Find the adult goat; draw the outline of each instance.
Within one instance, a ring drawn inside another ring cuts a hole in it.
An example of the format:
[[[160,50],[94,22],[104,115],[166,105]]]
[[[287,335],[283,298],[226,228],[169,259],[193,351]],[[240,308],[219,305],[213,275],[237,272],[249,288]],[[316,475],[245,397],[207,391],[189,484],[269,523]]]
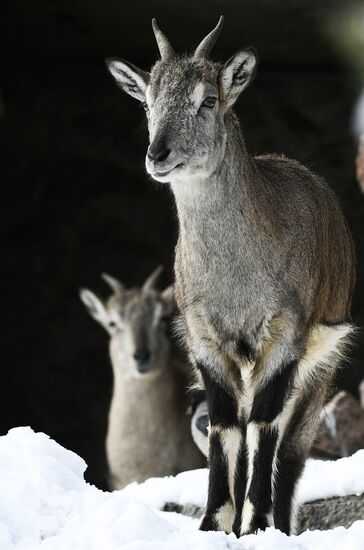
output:
[[[238,120],[231,107],[253,78],[257,59],[254,49],[240,50],[224,64],[209,61],[208,55],[222,27],[222,16],[216,28],[205,37],[192,55],[177,55],[153,19],[153,27],[161,56],[149,74],[120,59],[107,59],[108,68],[121,88],[142,102],[147,113],[150,141],[146,159],[147,172],[158,182],[169,182],[175,197],[179,222],[179,236],[175,259],[176,296],[181,315],[181,326],[193,364],[208,398],[210,425],[209,456],[210,470],[207,508],[201,526],[203,530],[220,529],[242,535],[273,525],[288,534],[294,531],[294,495],[296,486],[315,433],[326,394],[351,332],[350,305],[355,276],[353,243],[347,225],[336,199],[325,181],[295,161],[275,155],[253,157],[248,153]]]

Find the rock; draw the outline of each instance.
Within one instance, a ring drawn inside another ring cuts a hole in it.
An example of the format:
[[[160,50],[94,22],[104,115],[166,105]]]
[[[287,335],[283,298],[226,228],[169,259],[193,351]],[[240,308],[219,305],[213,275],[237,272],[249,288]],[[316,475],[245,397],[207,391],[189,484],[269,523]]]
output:
[[[195,518],[199,518],[203,515],[204,509],[196,505],[192,504],[188,504],[181,505],[176,503],[170,502],[166,502],[163,508],[163,511],[174,512]]]
[[[364,495],[350,495],[342,497],[336,497],[309,502],[302,505],[298,512],[298,523],[297,532],[298,534],[306,530],[324,530],[331,529],[338,526],[350,527],[354,521],[364,519]],[[197,506],[191,504],[181,505],[175,503],[167,502],[162,510],[178,513],[199,519],[203,513],[203,509]]]
[[[350,527],[354,521],[364,519],[364,495],[350,495],[342,497],[335,497],[327,499],[323,499],[303,504],[300,508],[298,517],[299,521],[298,529],[298,533],[302,532],[308,529],[313,530],[317,529],[324,530],[331,529],[338,526]]]

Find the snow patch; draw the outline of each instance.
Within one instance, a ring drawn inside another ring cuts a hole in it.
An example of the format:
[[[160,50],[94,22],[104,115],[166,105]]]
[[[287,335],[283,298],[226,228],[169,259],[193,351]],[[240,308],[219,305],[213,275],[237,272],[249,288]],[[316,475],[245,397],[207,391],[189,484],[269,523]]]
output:
[[[364,493],[364,449],[357,451],[354,455],[333,461],[327,461],[308,459],[297,491],[297,499],[299,503],[307,502],[323,498]],[[206,504],[208,472],[205,468],[181,473],[174,477],[152,478],[140,484],[134,483],[128,485],[123,491],[129,498],[140,500],[153,507],[161,508],[165,502],[174,502],[181,505],[187,503],[202,507]]]
[[[167,500],[182,504],[188,503],[204,506],[207,485],[207,470],[198,470],[181,474],[175,477],[150,479],[141,484],[133,483],[121,491],[105,493],[86,483],[83,476],[86,468],[85,462],[74,453],[63,448],[43,433],[34,433],[30,428],[17,428],[0,438],[0,550],[7,550],[117,550],[229,550],[286,550],[341,550],[345,547],[351,550],[364,548],[364,521],[357,521],[348,529],[341,527],[328,531],[306,532],[296,537],[289,537],[270,527],[266,532],[240,538],[222,533],[207,533],[198,531],[198,520],[159,510]],[[299,490],[300,501],[332,496],[364,492],[364,449],[351,457],[334,462],[308,461]]]

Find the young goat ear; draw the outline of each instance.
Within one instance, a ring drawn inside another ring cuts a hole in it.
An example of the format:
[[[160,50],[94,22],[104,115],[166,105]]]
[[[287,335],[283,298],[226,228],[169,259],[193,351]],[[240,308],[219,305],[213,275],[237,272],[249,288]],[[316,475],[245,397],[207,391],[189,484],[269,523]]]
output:
[[[94,293],[87,289],[80,289],[79,295],[81,300],[85,305],[87,310],[92,317],[99,322],[104,325],[107,318],[107,313],[104,305],[102,302]]]
[[[165,313],[168,315],[172,315],[173,314],[177,311],[177,307],[175,299],[174,285],[169,285],[161,294],[165,309]]]
[[[130,63],[117,58],[107,58],[105,61],[107,68],[115,79],[117,84],[127,93],[142,102],[145,101],[145,91],[150,79],[150,73],[143,71]]]
[[[222,94],[228,106],[231,106],[236,100],[240,94],[250,83],[254,77],[257,60],[257,55],[254,49],[250,48],[238,52],[227,61],[220,71],[220,85],[222,90]]]

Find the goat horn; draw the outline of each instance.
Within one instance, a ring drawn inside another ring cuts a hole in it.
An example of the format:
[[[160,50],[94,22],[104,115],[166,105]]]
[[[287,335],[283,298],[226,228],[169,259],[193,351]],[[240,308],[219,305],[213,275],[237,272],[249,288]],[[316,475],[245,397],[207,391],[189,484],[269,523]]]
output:
[[[124,287],[122,283],[117,279],[105,273],[102,273],[101,276],[103,280],[107,283],[116,295],[120,295],[124,292]]]
[[[163,265],[159,265],[146,280],[143,286],[143,290],[145,290],[154,289],[158,279],[163,269]]]
[[[221,15],[218,22],[216,26],[201,42],[196,49],[194,54],[194,58],[206,58],[209,54],[213,47],[223,27],[224,17]]]
[[[175,56],[175,53],[169,41],[160,29],[157,22],[154,17],[152,20],[152,26],[153,30],[159,50],[162,60],[168,60]]]

